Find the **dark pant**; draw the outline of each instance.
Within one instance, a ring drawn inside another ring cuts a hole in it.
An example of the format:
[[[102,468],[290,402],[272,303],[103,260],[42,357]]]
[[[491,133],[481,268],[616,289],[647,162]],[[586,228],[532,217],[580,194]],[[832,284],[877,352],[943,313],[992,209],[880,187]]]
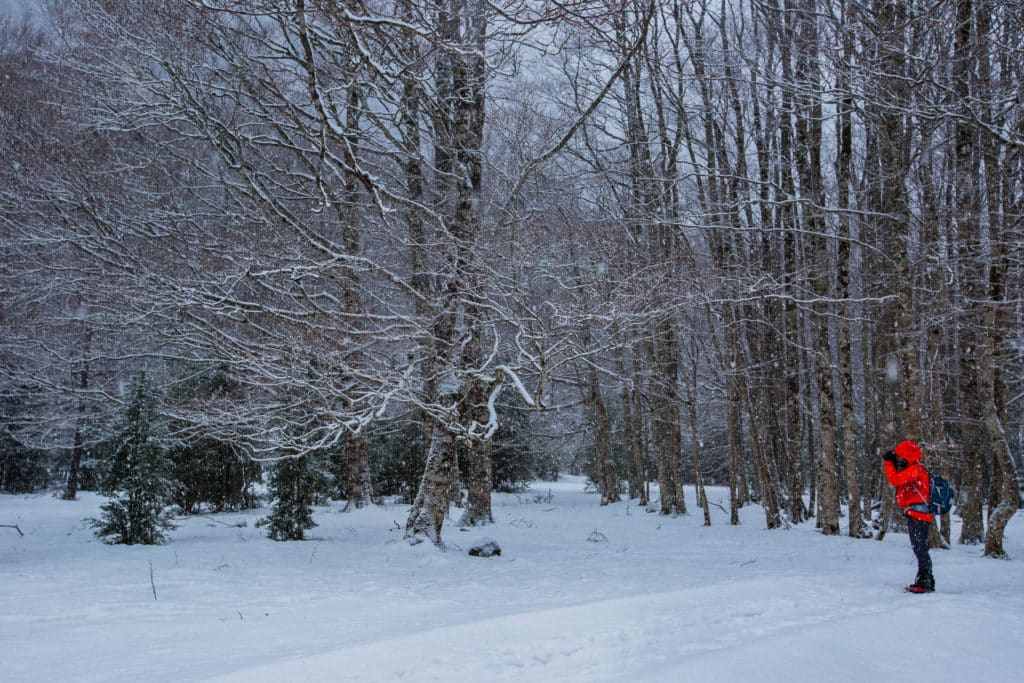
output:
[[[929,537],[930,523],[918,520],[908,515],[907,520],[911,545],[918,562],[918,571],[915,583],[927,589],[934,589],[934,579],[932,573],[932,564],[929,553]]]

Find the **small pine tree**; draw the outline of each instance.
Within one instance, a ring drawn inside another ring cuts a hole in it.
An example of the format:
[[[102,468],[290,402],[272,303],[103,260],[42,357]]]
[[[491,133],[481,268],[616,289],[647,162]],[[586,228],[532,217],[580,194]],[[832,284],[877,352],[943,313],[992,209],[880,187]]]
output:
[[[275,501],[270,515],[259,522],[261,526],[268,526],[268,537],[277,541],[304,540],[306,531],[317,526],[312,517],[312,506],[323,475],[316,468],[314,458],[306,457],[290,457],[279,460],[274,466],[269,483],[269,490]]]
[[[96,536],[108,544],[157,544],[165,541],[165,531],[174,528],[169,508],[176,485],[170,474],[172,466],[161,441],[165,431],[156,412],[157,400],[154,389],[143,373],[132,382],[125,411],[112,455],[109,471],[99,491],[112,499],[101,507],[102,517],[92,520]]]

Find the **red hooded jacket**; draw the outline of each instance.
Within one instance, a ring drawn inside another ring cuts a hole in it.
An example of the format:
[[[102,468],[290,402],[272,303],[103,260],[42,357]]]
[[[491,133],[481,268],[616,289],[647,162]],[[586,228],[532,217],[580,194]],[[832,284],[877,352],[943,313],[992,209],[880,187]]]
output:
[[[903,441],[894,448],[895,454],[910,463],[903,470],[897,471],[894,463],[890,461],[884,461],[884,471],[889,482],[897,488],[896,495],[897,504],[906,510],[906,514],[916,519],[927,522],[931,522],[933,518],[932,514],[915,510],[907,510],[908,506],[918,503],[930,503],[930,479],[927,471],[920,463],[922,455],[919,445],[912,441]]]

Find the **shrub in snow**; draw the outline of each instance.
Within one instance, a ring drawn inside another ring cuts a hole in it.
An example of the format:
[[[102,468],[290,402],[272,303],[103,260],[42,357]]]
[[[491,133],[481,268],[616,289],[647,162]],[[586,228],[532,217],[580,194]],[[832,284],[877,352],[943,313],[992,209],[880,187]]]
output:
[[[101,485],[100,493],[112,498],[101,507],[101,517],[91,520],[96,536],[105,542],[117,544],[157,544],[165,541],[165,532],[174,527],[169,507],[177,485],[170,473],[172,468],[165,449],[166,431],[156,412],[157,400],[154,388],[143,373],[130,384],[127,405],[113,445],[109,470]]]

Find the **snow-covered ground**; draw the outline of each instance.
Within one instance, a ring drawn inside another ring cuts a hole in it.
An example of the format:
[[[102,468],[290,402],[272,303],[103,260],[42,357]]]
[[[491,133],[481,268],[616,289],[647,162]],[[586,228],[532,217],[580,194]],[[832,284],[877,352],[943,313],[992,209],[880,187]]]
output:
[[[905,534],[891,534],[884,542],[820,536],[810,524],[783,531],[766,531],[760,509],[745,508],[741,527],[730,527],[722,510],[712,507],[714,526],[705,529],[700,513],[674,519],[646,513],[632,502],[602,508],[577,477],[536,484],[528,495],[495,497],[495,526],[463,532],[450,523],[445,532],[449,552],[403,543],[404,505],[342,513],[336,506],[318,509],[313,541],[276,544],[253,525],[264,511],[182,519],[169,544],[157,547],[106,546],[95,540],[84,518],[96,515],[101,500],[90,493],[71,503],[48,496],[0,496],[0,524],[18,524],[24,533],[0,527],[0,679],[6,681],[446,681],[846,681],[853,680],[1024,681],[1024,513],[1014,517],[1006,535],[1011,561],[986,560],[977,546],[933,552],[938,592],[918,597],[902,592],[916,568]],[[471,558],[463,551],[483,535],[502,544],[501,558]],[[711,500],[727,503],[725,492],[712,489]]]

